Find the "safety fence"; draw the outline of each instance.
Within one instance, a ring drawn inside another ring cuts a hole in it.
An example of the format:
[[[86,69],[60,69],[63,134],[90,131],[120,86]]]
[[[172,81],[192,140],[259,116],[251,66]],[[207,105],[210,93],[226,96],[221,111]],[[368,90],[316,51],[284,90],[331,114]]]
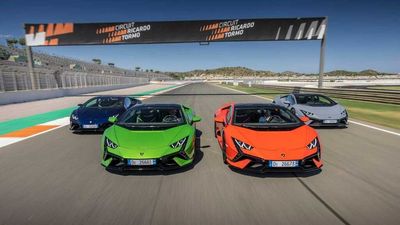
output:
[[[362,89],[340,88],[321,88],[323,89],[304,87],[292,87],[286,86],[266,85],[243,83],[238,83],[239,86],[249,87],[249,86],[258,88],[262,89],[275,90],[274,94],[285,94],[293,92],[310,93],[318,93],[327,95],[334,98],[338,98],[354,100],[360,100],[364,101],[384,103],[395,104],[400,104],[400,91],[392,90],[380,90]]]
[[[43,89],[66,88],[77,88],[106,85],[137,84],[146,83],[153,79],[157,78],[157,76],[153,74],[143,72],[143,74],[137,74],[137,76],[127,76],[104,74],[99,74],[86,72],[64,71],[57,71],[40,68],[35,68],[34,73],[34,79],[36,83],[36,89]],[[30,75],[28,72],[26,67],[14,66],[4,66],[0,65],[0,92],[30,90],[32,89],[32,84]]]

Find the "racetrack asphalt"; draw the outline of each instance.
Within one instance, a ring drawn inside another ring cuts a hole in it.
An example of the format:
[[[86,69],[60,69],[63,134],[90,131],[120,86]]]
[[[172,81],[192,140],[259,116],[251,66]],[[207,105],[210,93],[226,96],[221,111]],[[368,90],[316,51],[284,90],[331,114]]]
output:
[[[199,83],[185,86],[145,100],[144,102],[172,102],[182,103],[192,107],[203,120],[197,124],[200,140],[196,162],[192,168],[169,173],[151,172],[136,173],[125,176],[108,172],[99,164],[100,156],[100,134],[89,134],[79,135],[73,134],[65,127],[4,147],[0,149],[0,224],[175,224],[400,224],[400,140],[397,136],[353,124],[346,129],[318,129],[321,139],[323,150],[322,156],[325,163],[321,173],[313,174],[302,174],[286,173],[259,175],[234,171],[223,164],[220,149],[213,135],[213,112],[225,102],[264,102],[265,100],[205,83]]]

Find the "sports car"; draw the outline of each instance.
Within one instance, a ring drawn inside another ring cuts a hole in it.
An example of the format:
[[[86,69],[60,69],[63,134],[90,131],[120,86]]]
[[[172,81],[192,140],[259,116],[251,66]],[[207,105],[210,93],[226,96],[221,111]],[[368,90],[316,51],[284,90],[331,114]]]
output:
[[[196,116],[191,108],[177,104],[143,104],[132,107],[119,117],[111,117],[109,121],[114,124],[104,131],[101,142],[101,164],[109,170],[114,171],[121,172],[133,170],[167,170],[180,168],[191,164],[195,158],[196,127],[195,123],[201,121],[200,117]]]
[[[274,97],[274,103],[290,109],[292,113],[297,115],[299,117],[306,116],[311,119],[310,126],[317,127],[334,127],[346,127],[348,124],[348,114],[345,108],[330,98],[326,96],[320,94],[304,93],[294,93],[286,95]]]
[[[79,107],[72,112],[70,116],[70,128],[73,132],[92,131],[103,131],[112,124],[108,122],[108,118],[112,116],[117,116],[122,114],[129,108],[133,106],[141,103],[141,101],[132,97],[120,96],[97,96],[99,97],[94,97],[82,104],[78,104]]]
[[[222,151],[222,158],[225,163],[234,168],[256,172],[271,172],[275,171],[282,172],[306,172],[320,170],[322,165],[320,140],[316,131],[304,123],[308,121],[307,117],[298,118],[287,109],[281,106],[274,104],[243,103],[241,104],[229,103],[217,110],[214,117],[214,128],[215,136]]]

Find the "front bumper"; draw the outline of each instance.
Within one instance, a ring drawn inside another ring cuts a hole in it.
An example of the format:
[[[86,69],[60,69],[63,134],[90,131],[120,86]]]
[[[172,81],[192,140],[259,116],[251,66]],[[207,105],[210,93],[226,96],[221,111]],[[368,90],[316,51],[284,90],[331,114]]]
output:
[[[257,173],[276,172],[311,172],[320,170],[323,165],[321,157],[321,147],[319,141],[316,147],[316,151],[311,152],[309,155],[303,155],[303,157],[293,158],[287,159],[285,160],[296,161],[298,162],[298,167],[270,167],[270,162],[275,160],[282,161],[286,161],[282,159],[272,158],[262,158],[252,155],[246,154],[235,144],[237,152],[234,158],[230,159],[228,157],[227,161],[230,166],[243,170]]]
[[[80,132],[84,131],[93,132],[98,132],[103,131],[112,125],[111,123],[106,123],[98,124],[98,128],[83,128],[82,124],[80,122],[76,121],[70,121],[70,127],[69,129],[73,131],[76,131]]]
[[[105,150],[105,154],[103,151],[103,157],[102,164],[108,171],[115,172],[120,172],[118,173],[133,171],[163,171],[174,170],[178,169],[183,168],[192,164],[194,159],[195,154],[193,154],[191,158],[187,155],[181,151],[176,152],[156,159],[156,164],[147,166],[136,166],[128,165],[128,159],[114,154]]]
[[[348,119],[347,117],[345,118],[339,119],[338,118],[337,123],[326,123],[322,122],[325,120],[320,119],[310,118],[311,120],[311,124],[310,122],[309,126],[314,127],[346,127],[348,124]]]
[[[246,156],[244,156],[244,160],[250,160],[246,166],[242,168],[235,166],[235,162],[228,160],[229,165],[242,170],[256,173],[279,172],[311,172],[318,171],[321,169],[322,165],[322,160],[318,160],[318,156],[319,155],[315,154],[302,159],[298,160],[299,163],[299,167],[287,168],[283,168],[269,167],[269,162],[272,160],[266,160],[258,158]]]

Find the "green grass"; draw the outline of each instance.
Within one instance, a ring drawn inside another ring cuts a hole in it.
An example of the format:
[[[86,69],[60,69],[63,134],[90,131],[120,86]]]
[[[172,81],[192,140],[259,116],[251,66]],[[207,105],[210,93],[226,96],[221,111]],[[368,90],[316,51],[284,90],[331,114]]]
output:
[[[372,87],[368,87],[368,89],[372,89],[387,90],[398,90],[396,91],[400,90],[400,86],[374,86]]]
[[[335,100],[344,106],[347,110],[349,114],[350,118],[365,121],[376,124],[393,128],[400,129],[400,105],[389,104],[368,102],[364,101],[343,99],[335,98]],[[282,92],[275,90],[270,89],[236,86],[222,84],[221,86],[227,87],[246,92],[250,94],[254,94],[262,96],[267,98],[272,99],[277,95],[283,94]]]

